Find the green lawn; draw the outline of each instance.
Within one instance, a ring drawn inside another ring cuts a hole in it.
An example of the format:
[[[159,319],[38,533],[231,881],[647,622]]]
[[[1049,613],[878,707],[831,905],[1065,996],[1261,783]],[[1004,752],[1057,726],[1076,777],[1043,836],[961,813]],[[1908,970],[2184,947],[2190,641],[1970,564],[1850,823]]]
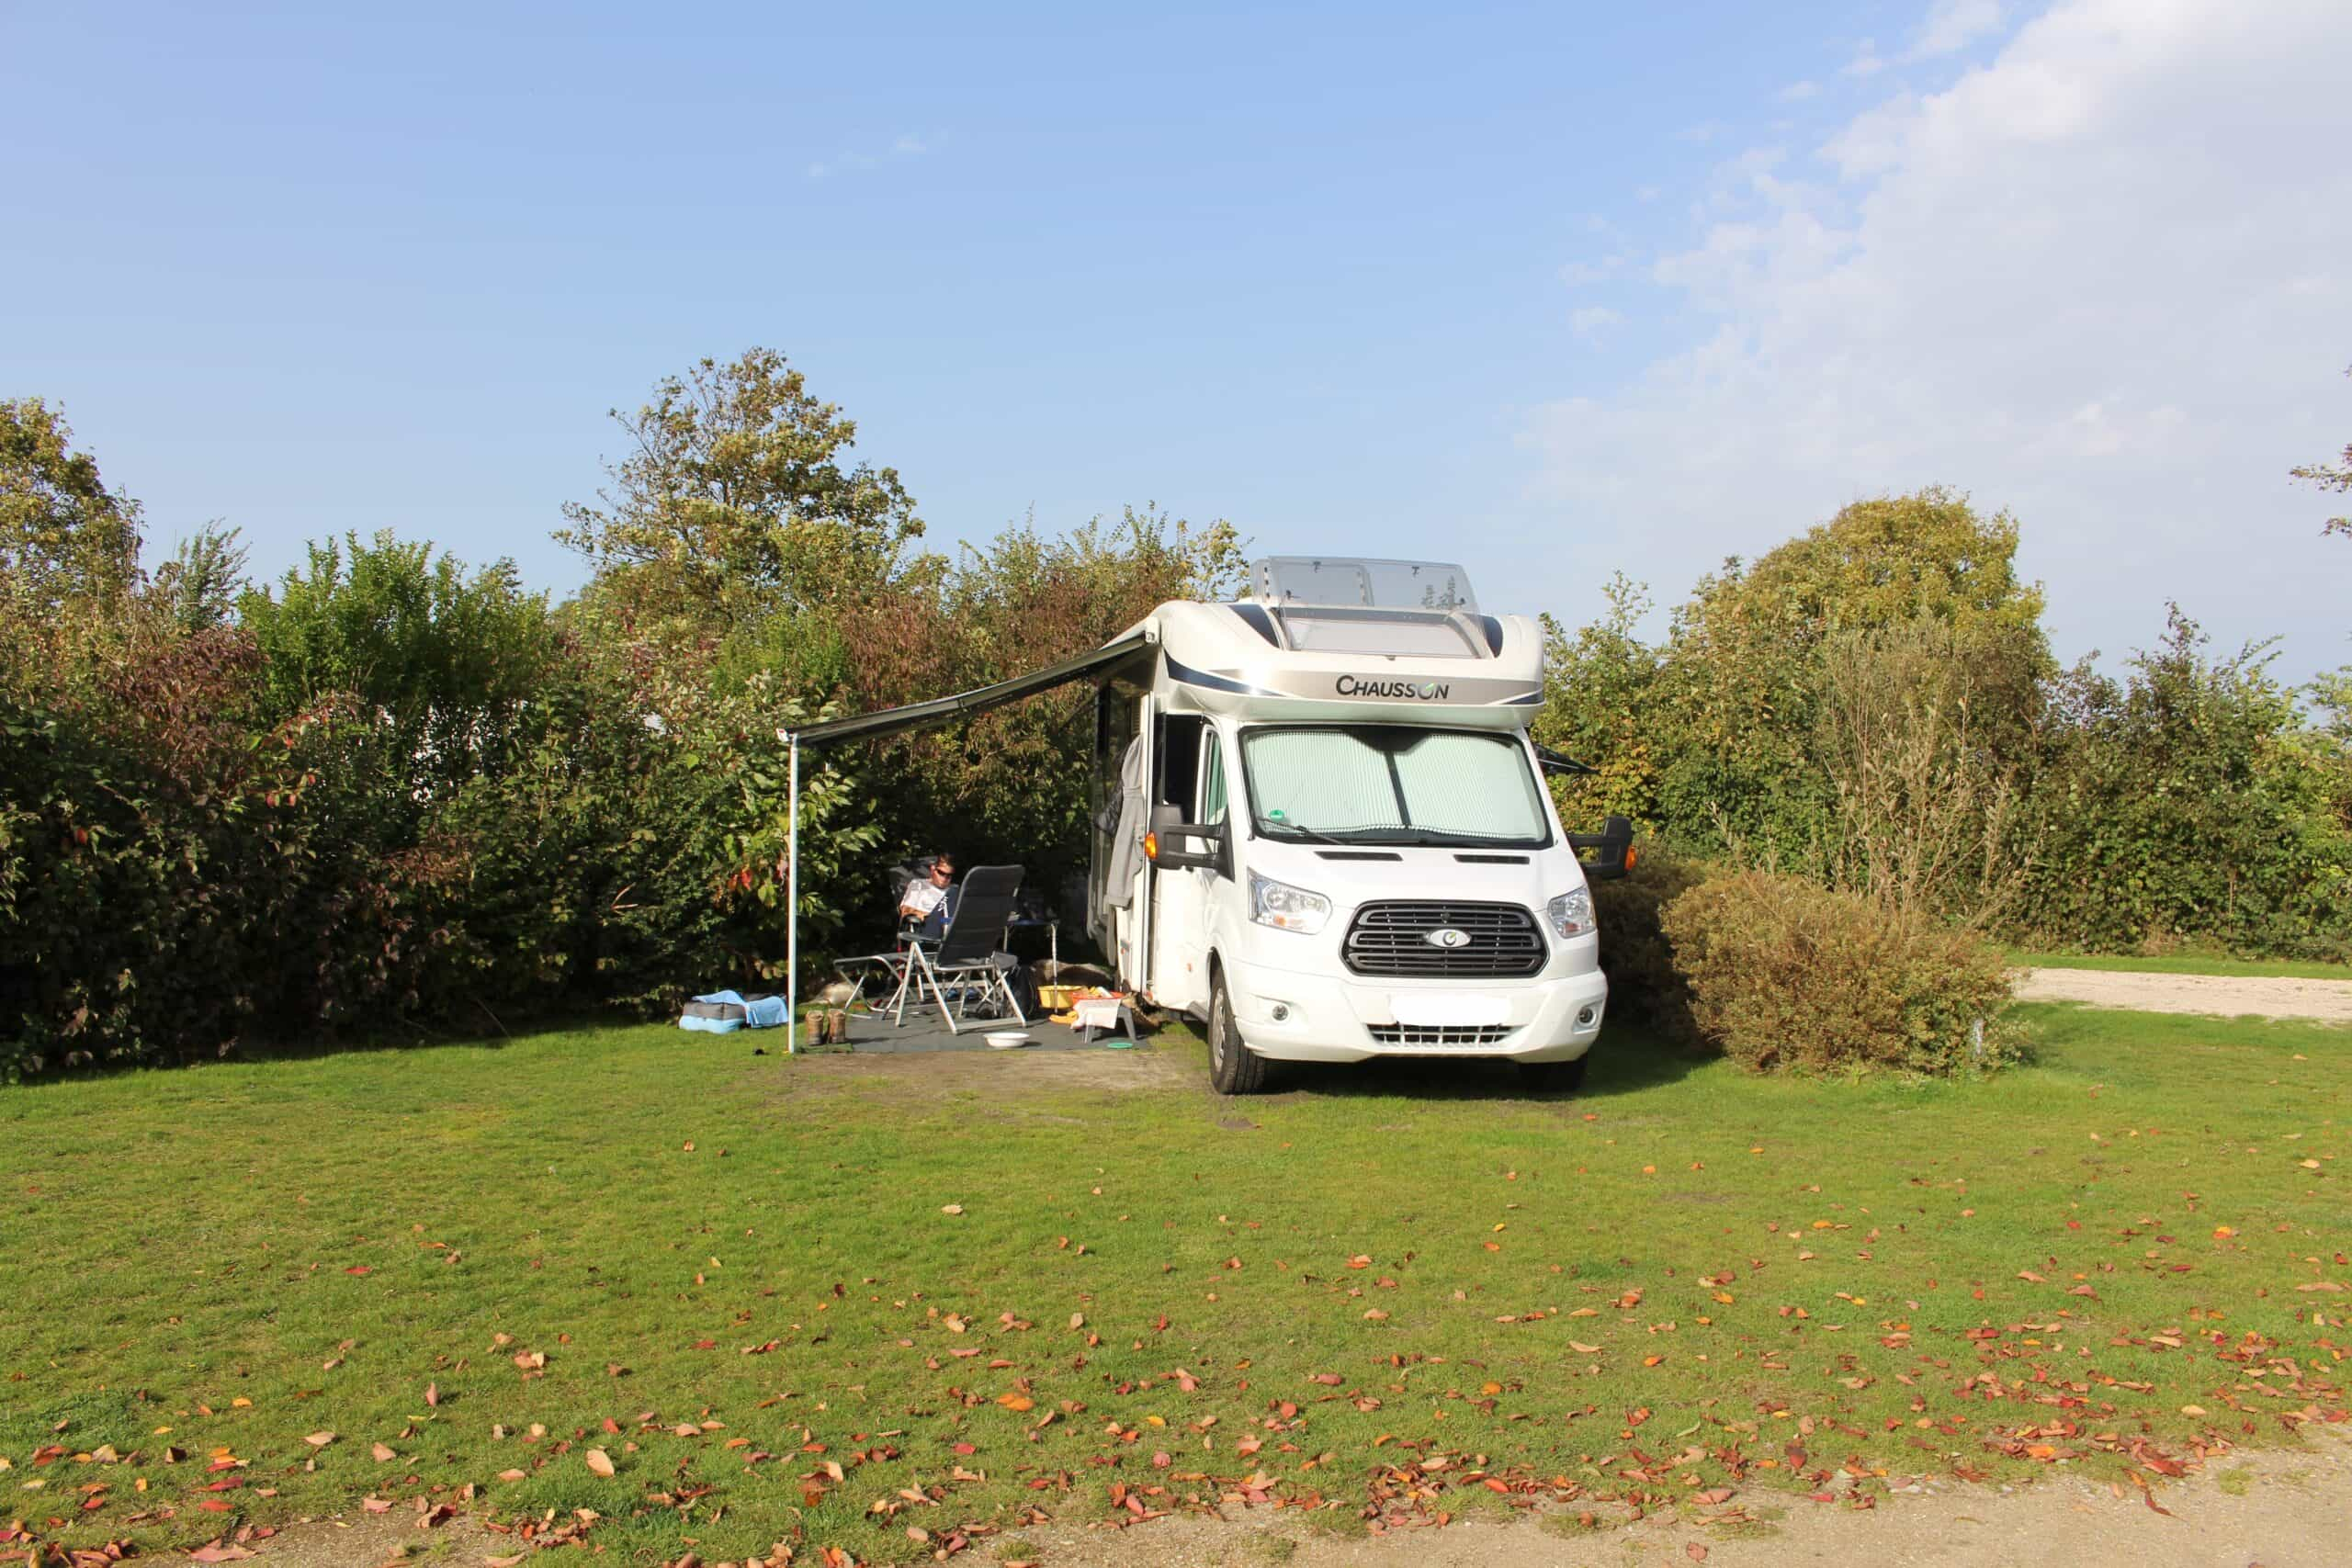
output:
[[[2035,1008],[2040,1064],[1988,1083],[1928,1087],[1761,1080],[1612,1034],[1581,1098],[1521,1099],[1509,1075],[1469,1065],[1321,1073],[1288,1094],[1227,1103],[1206,1092],[1196,1043],[1165,1035],[1155,1055],[796,1059],[665,1027],[589,1031],[0,1089],[1,1519],[78,1545],[129,1536],[151,1549],[374,1499],[463,1501],[509,1521],[596,1515],[588,1538],[618,1560],[740,1559],[781,1538],[885,1560],[939,1550],[959,1528],[985,1560],[1038,1512],[1068,1523],[1132,1507],[1308,1506],[1283,1519],[1358,1529],[1368,1500],[1396,1511],[1682,1506],[1721,1518],[1913,1474],[2162,1473],[2215,1442],[2278,1443],[2342,1408],[2346,1150],[2352,1032]]]
[[[2010,960],[2018,965],[2130,972],[2229,976],[2276,976],[2352,980],[2352,965],[2322,962],[2272,959],[2251,960],[2215,955],[2189,953],[2154,957],[2070,953],[2032,953],[2011,950]]]

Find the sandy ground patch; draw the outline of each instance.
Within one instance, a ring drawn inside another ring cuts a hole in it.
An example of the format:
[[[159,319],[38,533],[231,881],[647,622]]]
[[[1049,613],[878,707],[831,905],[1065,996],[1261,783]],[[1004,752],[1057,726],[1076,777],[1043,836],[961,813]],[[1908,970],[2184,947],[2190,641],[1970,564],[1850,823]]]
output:
[[[2059,1479],[2013,1491],[1940,1483],[1864,1511],[1797,1498],[1776,1518],[1731,1536],[1663,1517],[1564,1530],[1575,1514],[1504,1523],[1473,1522],[1356,1540],[1318,1533],[1274,1515],[1229,1523],[1175,1517],[1121,1530],[1026,1533],[1045,1568],[1795,1568],[1799,1565],[1868,1563],[1880,1568],[2001,1568],[2045,1564],[2076,1568],[2341,1568],[2352,1556],[2352,1443],[2330,1435],[2311,1450],[2233,1456],[2155,1495],[2169,1515],[2153,1511],[2136,1490]],[[1743,1499],[1761,1517],[1770,1494]]]
[[[1010,1105],[1066,1091],[1161,1089],[1204,1083],[1204,1077],[1179,1044],[1171,1042],[1138,1050],[1081,1049],[914,1054],[813,1054],[794,1059],[781,1081],[794,1098],[843,1093],[878,1095],[909,1100],[935,1101],[978,1094]],[[761,1076],[774,1079],[779,1069],[763,1066]]]
[[[1870,1511],[1762,1493],[1740,1499],[1761,1520],[1730,1535],[1665,1517],[1576,1528],[1574,1512],[1508,1522],[1469,1522],[1371,1537],[1336,1536],[1285,1510],[1260,1510],[1226,1521],[1182,1516],[1121,1529],[1046,1528],[1003,1536],[954,1560],[986,1565],[1011,1554],[1053,1568],[1796,1568],[1800,1565],[1869,1563],[1880,1568],[2008,1568],[2023,1564],[2063,1564],[2069,1568],[2336,1568],[2352,1557],[2352,1442],[2331,1432],[2310,1448],[2231,1456],[2154,1495],[2168,1513],[2153,1511],[2135,1489],[2061,1479],[2008,1492],[1951,1482],[1897,1494]],[[515,1553],[519,1542],[462,1515],[428,1532],[409,1510],[298,1523],[249,1545],[258,1568],[369,1568],[406,1561],[475,1566]]]
[[[2097,1007],[2232,1017],[2298,1018],[2352,1023],[2352,982],[2293,977],[2180,975],[2039,967],[2025,972],[2016,989],[2020,1001],[2081,1001]]]

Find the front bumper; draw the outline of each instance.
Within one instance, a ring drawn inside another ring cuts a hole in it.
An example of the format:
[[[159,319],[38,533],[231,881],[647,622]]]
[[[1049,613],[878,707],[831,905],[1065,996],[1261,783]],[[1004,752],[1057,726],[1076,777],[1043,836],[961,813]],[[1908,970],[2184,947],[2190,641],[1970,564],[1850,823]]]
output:
[[[1240,958],[1224,963],[1228,998],[1242,1039],[1250,1050],[1272,1060],[1351,1062],[1384,1056],[1478,1056],[1538,1063],[1580,1058],[1595,1042],[1603,1021],[1608,985],[1598,967],[1529,979],[1445,986],[1277,968]],[[1474,994],[1489,1010],[1466,1006],[1459,1019],[1446,1017],[1446,997]],[[1416,1016],[1410,1023],[1399,1022],[1398,999]]]

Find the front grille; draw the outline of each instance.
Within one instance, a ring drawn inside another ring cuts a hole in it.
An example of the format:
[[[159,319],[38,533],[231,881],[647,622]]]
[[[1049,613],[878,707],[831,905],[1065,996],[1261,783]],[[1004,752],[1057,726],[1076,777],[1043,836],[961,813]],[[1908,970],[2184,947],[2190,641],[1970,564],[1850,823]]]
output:
[[[1503,1025],[1475,1026],[1421,1026],[1388,1024],[1366,1026],[1374,1041],[1384,1045],[1442,1049],[1464,1049],[1495,1045],[1517,1031],[1514,1026]]]
[[[1366,904],[1356,914],[1342,942],[1343,962],[1354,975],[1377,976],[1449,978],[1527,977],[1538,973],[1547,957],[1547,949],[1534,917],[1524,908],[1509,904],[1443,901],[1397,901]],[[1465,933],[1468,942],[1450,949],[1425,941],[1429,932],[1449,929]]]

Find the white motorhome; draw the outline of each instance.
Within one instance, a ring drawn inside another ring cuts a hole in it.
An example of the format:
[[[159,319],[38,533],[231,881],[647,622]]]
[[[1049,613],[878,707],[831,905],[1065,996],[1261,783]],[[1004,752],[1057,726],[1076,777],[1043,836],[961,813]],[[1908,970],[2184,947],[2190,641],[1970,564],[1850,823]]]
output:
[[[1125,987],[1205,1023],[1215,1087],[1238,1095],[1262,1088],[1270,1061],[1348,1062],[1389,1055],[1508,1057],[1535,1082],[1576,1082],[1601,1027],[1607,994],[1588,877],[1623,873],[1631,828],[1616,818],[1600,835],[1571,836],[1557,818],[1529,728],[1542,699],[1542,632],[1531,618],[1481,614],[1459,567],[1424,562],[1279,557],[1253,566],[1250,596],[1232,604],[1165,604],[1111,646],[1135,649],[1104,681],[1097,710],[1098,793],[1089,923]]]

